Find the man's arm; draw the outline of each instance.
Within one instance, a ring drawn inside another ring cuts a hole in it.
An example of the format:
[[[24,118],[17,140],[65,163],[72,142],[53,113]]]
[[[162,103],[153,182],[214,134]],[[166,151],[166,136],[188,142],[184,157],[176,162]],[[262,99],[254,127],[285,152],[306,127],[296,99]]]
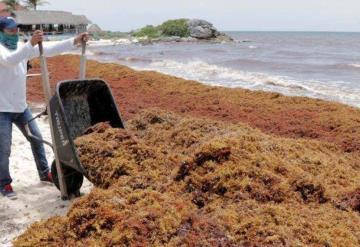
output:
[[[87,42],[89,38],[89,34],[87,33],[82,33],[80,34],[74,38],[58,42],[44,45],[44,55],[47,56],[51,56],[59,54],[70,50],[81,43],[83,41]],[[32,41],[31,42],[34,47],[29,59],[31,59],[39,56],[39,49],[37,45],[38,43],[43,41],[43,32],[39,30],[38,30],[36,31],[35,31],[32,37]]]
[[[74,48],[75,47],[74,42],[74,38],[73,38],[62,41],[49,43],[44,44],[44,56],[48,57],[56,55],[70,50]],[[40,55],[38,45],[36,45],[32,50],[30,57],[30,59],[37,57]]]
[[[30,42],[28,42],[23,46],[15,51],[10,51],[4,47],[0,45],[0,64],[10,67],[18,65],[21,62],[29,58],[29,57],[32,52],[33,48]]]

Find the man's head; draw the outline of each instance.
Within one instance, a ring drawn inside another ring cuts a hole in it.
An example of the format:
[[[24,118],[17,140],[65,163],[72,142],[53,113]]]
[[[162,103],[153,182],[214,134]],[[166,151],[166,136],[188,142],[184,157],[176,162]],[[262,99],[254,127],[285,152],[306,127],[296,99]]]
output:
[[[4,17],[0,18],[0,30],[5,33],[9,35],[16,35],[18,32],[18,24],[14,18],[12,17]]]
[[[13,17],[4,17],[0,18],[0,44],[11,50],[16,50],[17,48],[17,44],[19,39],[18,30],[18,25],[16,21]]]

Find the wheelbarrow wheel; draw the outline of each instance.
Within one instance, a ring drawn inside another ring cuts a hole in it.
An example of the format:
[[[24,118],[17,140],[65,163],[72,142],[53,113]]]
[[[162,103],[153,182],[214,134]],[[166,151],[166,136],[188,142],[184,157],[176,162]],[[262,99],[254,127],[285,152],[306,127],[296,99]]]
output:
[[[65,182],[67,189],[68,194],[71,195],[75,195],[76,197],[80,195],[80,189],[83,183],[83,174],[72,168],[63,164],[62,163],[62,168],[64,175]],[[60,190],[60,185],[58,177],[57,169],[56,168],[56,164],[55,159],[52,164],[51,169],[53,180],[56,187]]]

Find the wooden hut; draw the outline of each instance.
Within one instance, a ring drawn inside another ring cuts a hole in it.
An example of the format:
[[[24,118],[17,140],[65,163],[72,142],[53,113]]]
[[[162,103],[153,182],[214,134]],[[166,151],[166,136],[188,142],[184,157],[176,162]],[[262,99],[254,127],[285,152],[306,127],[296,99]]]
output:
[[[34,10],[29,10],[25,11],[14,11],[17,21],[20,25],[20,31],[26,33],[30,33],[36,30],[41,28],[47,34],[59,34],[76,33],[85,32],[87,29],[87,25],[91,23],[86,16],[82,15],[75,15],[70,12],[62,11]]]

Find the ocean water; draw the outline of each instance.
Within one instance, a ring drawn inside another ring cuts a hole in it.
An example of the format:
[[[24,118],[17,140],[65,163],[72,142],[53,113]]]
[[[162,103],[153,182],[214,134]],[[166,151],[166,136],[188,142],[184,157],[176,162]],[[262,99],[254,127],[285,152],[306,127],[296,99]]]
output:
[[[207,84],[234,88],[239,87],[254,90],[261,90],[278,92],[292,96],[306,96],[341,102],[347,104],[360,107],[360,33],[294,32],[227,32],[235,39],[234,43],[217,44],[196,42],[192,43],[158,43],[147,45],[133,44],[135,43],[112,45],[107,44],[89,47],[91,58],[106,62],[113,62],[123,64],[136,69],[154,70],[168,74],[200,81]]]

